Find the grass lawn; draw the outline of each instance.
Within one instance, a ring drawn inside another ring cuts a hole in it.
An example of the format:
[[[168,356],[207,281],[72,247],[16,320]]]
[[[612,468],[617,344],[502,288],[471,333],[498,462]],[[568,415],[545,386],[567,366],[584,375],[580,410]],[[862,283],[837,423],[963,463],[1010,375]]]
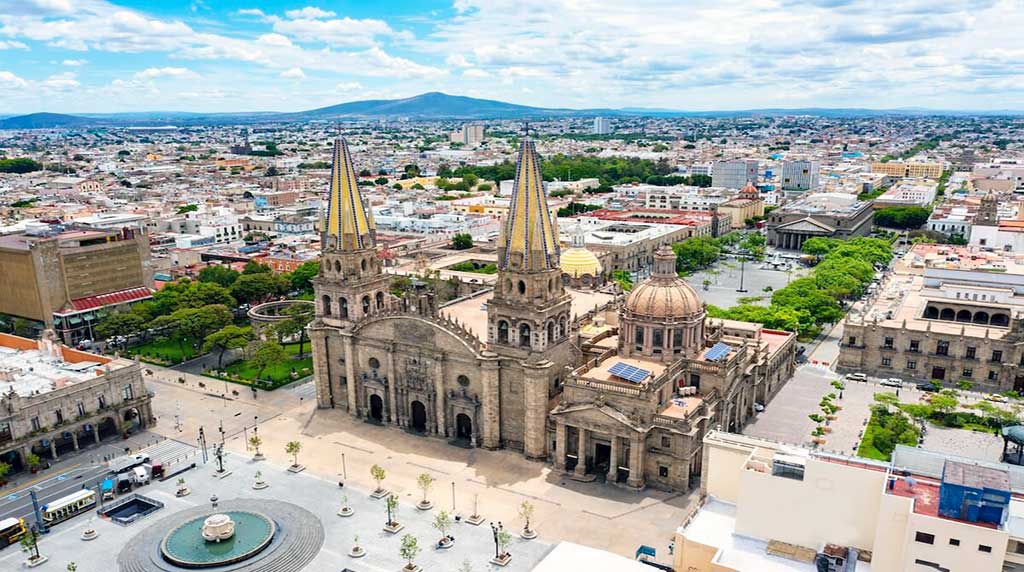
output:
[[[195,357],[201,352],[192,346],[198,342],[190,338],[183,343],[184,353],[176,340],[155,340],[128,349],[129,356],[139,355],[142,360],[162,364],[166,363],[177,364]]]
[[[857,456],[883,461],[889,461],[897,443],[916,447],[921,430],[901,411],[891,412],[886,411],[883,407],[875,406],[868,424],[865,429],[857,451]]]
[[[299,343],[289,343],[283,345],[286,352],[293,357],[284,363],[264,370],[261,380],[271,383],[269,389],[273,389],[287,384],[296,379],[300,379],[312,374],[312,356],[298,358]],[[249,385],[256,377],[258,372],[255,367],[251,366],[248,360],[242,360],[224,367],[229,376],[228,381]],[[303,349],[307,354],[311,352],[311,344],[307,342],[303,345]],[[293,378],[291,374],[293,370],[297,372],[297,377]],[[208,377],[222,378],[208,374]],[[266,387],[265,383],[262,387]]]

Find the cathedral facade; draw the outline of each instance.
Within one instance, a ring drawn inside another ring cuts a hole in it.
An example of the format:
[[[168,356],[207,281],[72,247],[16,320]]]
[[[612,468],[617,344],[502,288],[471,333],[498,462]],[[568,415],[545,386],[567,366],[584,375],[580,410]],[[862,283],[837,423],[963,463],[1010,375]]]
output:
[[[565,287],[556,223],[549,211],[534,142],[524,140],[520,149],[511,205],[497,242],[498,272],[495,288],[439,307],[428,290],[393,295],[377,251],[373,214],[361,196],[347,143],[336,139],[328,205],[323,228],[321,270],[314,283],[317,316],[308,329],[313,349],[318,406],[342,410],[353,417],[471,446],[517,449],[530,459],[545,460],[579,480],[601,479],[638,489],[648,483],[666,488],[687,488],[689,476],[699,469],[700,438],[717,424],[736,429],[754,413],[756,403],[765,403],[792,372],[794,336],[766,330],[757,325],[706,319],[698,294],[675,275],[672,253],[660,252],[655,275],[625,299]],[[729,345],[730,351],[705,364],[705,351]]]

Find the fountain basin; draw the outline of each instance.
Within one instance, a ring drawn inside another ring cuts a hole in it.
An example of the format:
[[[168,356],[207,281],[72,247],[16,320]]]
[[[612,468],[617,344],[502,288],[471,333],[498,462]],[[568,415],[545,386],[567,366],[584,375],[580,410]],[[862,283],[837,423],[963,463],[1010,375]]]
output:
[[[166,535],[161,542],[160,551],[166,561],[183,568],[210,568],[241,562],[254,556],[270,545],[276,531],[276,524],[268,517],[259,513],[247,511],[228,511],[223,513],[207,514],[181,524]]]

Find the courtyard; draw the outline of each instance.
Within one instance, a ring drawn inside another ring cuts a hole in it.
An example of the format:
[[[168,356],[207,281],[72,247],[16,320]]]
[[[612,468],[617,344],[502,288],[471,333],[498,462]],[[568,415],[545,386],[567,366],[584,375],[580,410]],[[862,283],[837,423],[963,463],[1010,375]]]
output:
[[[738,258],[723,257],[710,267],[685,277],[686,281],[696,290],[703,301],[710,305],[726,308],[740,304],[740,298],[762,298],[751,302],[760,305],[769,305],[772,292],[784,287],[791,281],[801,277],[808,273],[810,269],[794,263],[790,272],[772,269],[764,262],[748,260],[742,264]],[[741,266],[742,270],[744,292],[736,292],[740,286]],[[708,280],[708,285],[706,291],[704,284]],[[771,258],[769,254],[765,259]]]

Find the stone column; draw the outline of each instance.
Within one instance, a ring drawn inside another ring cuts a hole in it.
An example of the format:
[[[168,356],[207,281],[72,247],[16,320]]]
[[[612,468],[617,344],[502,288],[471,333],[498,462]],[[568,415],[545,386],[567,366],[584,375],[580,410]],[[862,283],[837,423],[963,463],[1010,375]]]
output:
[[[435,403],[435,415],[436,419],[435,430],[437,436],[442,437],[447,437],[447,428],[445,410],[447,398],[446,398],[444,378],[445,372],[445,358],[444,354],[440,354],[435,360],[436,368],[434,383],[436,396]]]
[[[614,483],[617,481],[618,473],[619,441],[619,437],[612,434],[610,442],[610,466],[606,478],[606,482]]]
[[[350,334],[343,334],[343,342],[345,357],[345,367],[347,383],[347,405],[349,414],[361,418],[361,408],[358,406],[356,386],[357,382],[355,368],[355,358],[354,353],[353,340]]]
[[[99,445],[100,443],[99,424],[97,423],[93,423],[93,433],[95,444]]]
[[[548,399],[548,381],[553,363],[547,360],[537,363],[523,363],[525,419],[524,428],[524,453],[526,457],[534,460],[546,458],[546,423]]]
[[[566,426],[561,420],[556,418],[556,444],[555,457],[553,461],[556,470],[564,471],[565,469],[567,430]]]
[[[629,477],[627,481],[627,485],[632,488],[642,488],[644,483],[644,468],[643,464],[645,456],[643,452],[643,439],[639,436],[635,436],[631,439],[629,461]]]
[[[56,449],[55,442],[53,439],[49,439],[49,444],[51,455],[52,460],[57,460],[57,453]]]
[[[574,472],[577,476],[582,476],[586,474],[587,433],[587,430],[582,427],[578,427],[577,463]]]
[[[389,409],[389,421],[395,425],[399,425],[399,415],[397,407],[397,380],[394,353],[394,344],[390,344],[387,349],[387,370],[389,393],[388,405]]]
[[[317,405],[321,408],[328,408],[333,407],[334,403],[332,397],[331,378],[332,368],[330,362],[331,358],[328,346],[328,336],[312,335],[310,341],[314,358],[314,376],[317,392]]]
[[[480,424],[481,444],[483,448],[495,450],[500,447],[500,410],[499,389],[500,363],[496,354],[488,350],[483,353],[480,361],[482,388]]]
[[[77,430],[72,430],[71,433],[73,445],[74,450],[77,451],[79,450],[79,445],[77,435]]]

